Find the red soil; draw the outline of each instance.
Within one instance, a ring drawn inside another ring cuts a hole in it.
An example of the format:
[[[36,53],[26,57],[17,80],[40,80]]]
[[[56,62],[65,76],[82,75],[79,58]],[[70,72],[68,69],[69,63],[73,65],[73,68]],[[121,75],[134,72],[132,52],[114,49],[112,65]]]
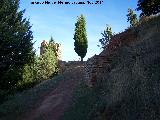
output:
[[[63,80],[61,80],[61,81],[57,87],[57,88],[51,91],[41,98],[38,102],[38,106],[36,105],[35,104],[35,108],[30,111],[29,111],[23,115],[22,115],[20,119],[27,120],[60,120],[64,113],[67,109],[72,103],[72,98],[74,90],[79,83],[83,78],[83,66],[79,67],[73,68],[72,70],[68,71],[67,70],[68,74],[65,75]]]

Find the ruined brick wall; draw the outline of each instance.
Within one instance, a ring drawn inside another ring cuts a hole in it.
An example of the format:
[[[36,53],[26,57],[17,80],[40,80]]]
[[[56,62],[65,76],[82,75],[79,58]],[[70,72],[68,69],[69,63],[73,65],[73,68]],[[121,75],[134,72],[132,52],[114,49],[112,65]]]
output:
[[[62,52],[61,51],[62,47],[61,49],[61,44],[56,43],[56,51],[58,52],[56,52],[58,60],[61,60],[62,58]]]
[[[96,83],[96,78],[97,74],[96,69],[97,59],[96,61],[97,55],[92,56],[94,57],[88,59],[85,65],[85,76],[86,80],[85,78],[86,83],[90,86],[92,86],[92,84],[94,84],[95,81]],[[91,85],[90,83],[91,81],[92,83]]]
[[[130,29],[129,29],[125,31],[116,35],[112,38],[110,43],[107,46],[99,55],[95,55],[87,60],[86,64],[85,65],[85,79],[86,83],[90,86],[94,86],[96,84],[97,80],[101,80],[104,79],[103,76],[103,74],[110,71],[111,69],[111,64],[112,58],[118,49],[118,48],[122,46],[131,44],[135,39],[135,32]]]
[[[99,55],[93,57],[88,60],[85,67],[86,69],[86,79],[90,86],[94,86],[93,80],[97,81],[96,84],[98,84],[98,88],[96,92],[98,100],[102,103],[104,103],[103,107],[103,113],[101,108],[94,111],[93,114],[92,119],[98,119],[103,117],[106,120],[160,120],[160,106],[159,102],[160,98],[160,66],[160,15],[154,20],[149,22],[138,26],[138,35],[134,35],[136,31],[129,31],[118,34],[114,37],[108,47]],[[100,115],[95,116],[96,112]]]
[[[48,45],[48,41],[47,43],[44,39],[43,42],[41,44],[40,51],[40,55],[42,55],[44,53],[46,45],[47,47]]]
[[[103,73],[105,73],[110,70],[112,66],[111,67],[111,62],[114,56],[120,48],[124,47],[129,47],[136,43],[135,41],[141,41],[145,39],[149,36],[152,36],[155,32],[159,32],[159,27],[160,23],[158,19],[160,18],[158,17],[156,18],[155,17],[152,21],[151,17],[149,21],[144,21],[143,25],[141,22],[136,28],[129,28],[122,32],[117,34],[112,37],[110,42],[102,52],[98,55],[96,55],[88,59],[85,66],[85,73],[86,83],[90,86],[94,85],[95,84],[97,80],[101,80],[105,78],[103,78]],[[147,34],[146,35],[146,37],[143,35]],[[156,19],[157,19],[158,20],[153,20]]]
[[[86,61],[80,62],[82,61],[71,61],[65,62],[67,61],[61,61],[60,59],[59,63],[60,73],[65,73],[63,72],[69,71],[76,67],[84,66],[85,62]]]

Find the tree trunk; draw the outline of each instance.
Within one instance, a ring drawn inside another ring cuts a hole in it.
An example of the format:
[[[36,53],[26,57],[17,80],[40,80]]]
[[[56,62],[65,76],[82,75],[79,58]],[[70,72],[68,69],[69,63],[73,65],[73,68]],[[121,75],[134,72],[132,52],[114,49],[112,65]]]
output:
[[[81,56],[81,62],[83,62],[83,58]]]

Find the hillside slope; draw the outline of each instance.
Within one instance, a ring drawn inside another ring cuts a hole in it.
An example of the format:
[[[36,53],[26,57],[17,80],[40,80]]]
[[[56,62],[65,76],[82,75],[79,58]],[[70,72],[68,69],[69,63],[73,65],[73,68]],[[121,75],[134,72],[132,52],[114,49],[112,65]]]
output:
[[[148,26],[144,26],[139,29],[137,40],[131,44],[125,45],[118,49],[116,56],[112,59],[110,72],[104,74],[105,78],[101,81],[105,82],[104,90],[107,90],[105,98],[107,104],[105,110],[105,116],[107,120],[159,120],[160,118],[160,23],[160,16],[158,20],[154,22],[157,23],[153,25],[151,21]]]
[[[0,120],[60,120],[64,112],[67,108],[72,102],[72,95],[75,88],[83,78],[83,65],[78,65],[58,76],[51,80],[43,82],[32,89],[16,95],[4,103],[5,104],[0,105]]]
[[[72,106],[68,112],[67,111],[64,117],[64,120],[109,120],[160,120],[160,16],[154,16],[156,17],[149,18],[144,21],[135,28],[129,29],[113,37],[111,42],[108,46],[100,55],[96,55],[91,58],[87,61],[86,70],[86,83],[92,86],[92,92],[88,93],[87,92],[79,97],[76,97],[77,103]],[[86,108],[90,109],[80,108],[85,104]],[[81,90],[81,94],[85,91]],[[88,98],[89,95],[92,99]],[[87,102],[88,99],[91,102]],[[72,116],[78,117],[76,118]]]

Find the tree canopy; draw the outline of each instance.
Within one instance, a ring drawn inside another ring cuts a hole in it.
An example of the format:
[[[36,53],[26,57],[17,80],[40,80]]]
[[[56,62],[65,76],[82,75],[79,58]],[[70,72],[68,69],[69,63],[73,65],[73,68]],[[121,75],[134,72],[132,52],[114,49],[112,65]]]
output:
[[[113,36],[112,29],[109,25],[106,25],[106,29],[102,32],[104,33],[101,33],[102,37],[103,38],[99,39],[99,41],[101,44],[101,48],[104,49],[107,45],[107,43],[108,45],[110,41],[112,36]],[[100,47],[99,44],[98,47]]]
[[[38,79],[44,80],[42,79],[47,79],[54,76],[58,71],[58,59],[55,52],[53,48],[53,42],[50,42],[48,46],[45,48],[45,52],[40,56],[38,60],[39,60],[38,64],[37,68],[38,66],[37,72],[38,70]]]
[[[128,10],[127,19],[128,17],[127,22],[130,22],[130,26],[134,26],[138,23],[138,19],[137,16],[132,9],[129,8]]]
[[[1,0],[0,7],[0,33],[0,89],[5,89],[12,88],[22,77],[21,71],[23,67],[26,63],[30,63],[33,62],[34,57],[33,44],[32,39],[33,41],[33,37],[29,20],[23,17],[25,10],[19,10],[19,0]]]
[[[140,10],[143,12],[139,15],[142,16],[148,16],[156,14],[160,12],[160,0],[138,0],[138,5],[137,3],[138,8],[135,10]]]
[[[83,61],[83,59],[86,55],[88,46],[88,43],[86,29],[86,23],[85,18],[82,14],[79,18],[78,16],[78,19],[76,23],[75,24],[75,32],[74,37],[73,39],[75,40],[74,44],[75,48],[74,49],[75,51],[78,55],[79,56],[81,57],[81,61]]]

